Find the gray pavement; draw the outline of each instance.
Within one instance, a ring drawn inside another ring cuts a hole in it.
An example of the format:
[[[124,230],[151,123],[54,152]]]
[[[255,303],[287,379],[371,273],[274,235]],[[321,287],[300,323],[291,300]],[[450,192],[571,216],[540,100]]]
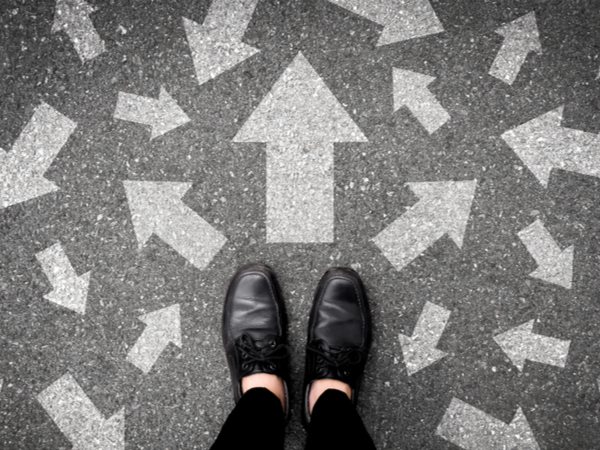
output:
[[[286,303],[292,352],[292,419],[287,428],[286,449],[302,449],[306,436],[299,419],[306,327],[314,289],[322,273],[333,265],[353,266],[365,280],[373,314],[374,342],[357,408],[379,449],[489,449],[592,450],[600,448],[600,139],[600,6],[593,0],[379,0],[205,0],[165,1],[1,0],[0,15],[0,449],[209,449],[234,403],[220,336],[221,308],[229,278],[241,264],[258,261],[271,265],[279,277]]]

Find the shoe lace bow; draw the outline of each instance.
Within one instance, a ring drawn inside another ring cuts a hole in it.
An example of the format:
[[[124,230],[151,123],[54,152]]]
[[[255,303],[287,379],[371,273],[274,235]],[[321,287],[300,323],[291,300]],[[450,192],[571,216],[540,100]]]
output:
[[[270,335],[265,337],[262,341],[265,344],[259,347],[254,340],[247,334],[242,334],[236,343],[236,345],[240,351],[241,356],[244,361],[242,365],[242,370],[248,370],[254,368],[255,364],[260,364],[263,369],[267,369],[274,371],[276,367],[276,362],[287,358],[288,354],[288,349],[286,344],[282,342],[278,336]]]
[[[322,342],[318,342],[308,347],[310,351],[317,355],[316,359],[318,370],[322,371],[331,368],[335,370],[339,373],[345,376],[349,376],[351,366],[356,366],[361,364],[367,356],[366,352],[360,348],[356,347],[342,347],[328,346]]]

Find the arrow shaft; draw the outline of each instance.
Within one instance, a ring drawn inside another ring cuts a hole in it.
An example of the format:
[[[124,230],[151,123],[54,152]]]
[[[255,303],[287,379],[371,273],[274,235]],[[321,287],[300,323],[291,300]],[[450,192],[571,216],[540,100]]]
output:
[[[586,175],[600,177],[600,137],[596,137],[589,143],[589,138],[590,134],[576,130],[569,130],[573,132],[568,134],[575,134],[579,139],[571,139],[570,142],[584,141],[587,136],[588,144],[583,146],[577,145],[566,145],[568,141],[560,148],[560,155],[555,164],[556,167],[564,170],[572,171]]]
[[[237,0],[233,2],[226,0],[214,0],[209,8],[207,15],[203,23],[203,27],[209,34],[218,35],[220,42],[235,41],[241,41],[242,38],[255,10],[258,0]],[[223,26],[227,24],[230,26]]]
[[[52,286],[56,288],[66,284],[72,279],[78,277],[61,245],[58,243],[41,252],[36,254],[36,257],[40,263],[44,272],[52,285]]]
[[[169,338],[164,336],[165,335],[158,330],[154,330],[147,326],[126,357],[128,361],[133,364],[145,373],[149,373],[156,361],[169,343]]]
[[[267,144],[267,242],[332,242],[334,235],[334,208],[333,143],[317,143]]]
[[[553,338],[536,334],[531,334],[525,345],[527,355],[527,359],[540,363],[561,367],[565,367],[568,355],[570,345],[570,341]]]
[[[417,339],[424,345],[431,347],[435,347],[439,341],[448,321],[451,311],[448,310],[431,302],[426,302],[426,303],[415,327],[412,338]]]
[[[422,125],[426,128],[429,133],[432,133],[442,126],[446,122],[450,119],[450,115],[448,113],[442,106],[433,94],[428,89],[422,89],[414,92],[415,96],[406,100],[406,104]]]
[[[543,265],[545,261],[556,259],[560,256],[561,251],[554,241],[550,234],[544,226],[541,221],[537,220],[517,234],[538,265]]]
[[[117,105],[114,112],[115,119],[125,120],[145,125],[152,125],[158,122],[162,114],[161,114],[159,101],[155,99],[126,93],[119,91],[118,96]]]
[[[83,61],[92,59],[99,55],[105,51],[105,45],[103,41],[93,25],[89,17],[85,16],[80,18],[76,21],[71,22],[66,28],[65,31],[71,40],[76,51]]]

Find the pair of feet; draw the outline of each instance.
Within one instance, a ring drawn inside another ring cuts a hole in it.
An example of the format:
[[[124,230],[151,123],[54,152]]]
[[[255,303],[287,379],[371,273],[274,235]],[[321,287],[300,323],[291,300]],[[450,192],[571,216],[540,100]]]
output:
[[[241,268],[232,278],[226,297],[223,313],[222,334],[233,386],[236,404],[246,390],[256,387],[265,387],[280,398],[287,419],[289,412],[289,361],[286,337],[286,317],[283,299],[274,273],[268,266],[256,264]],[[356,272],[348,268],[334,268],[327,271],[319,282],[310,314],[306,350],[305,378],[303,388],[302,419],[306,426],[309,422],[312,409],[321,394],[328,389],[337,389],[346,393],[352,402],[356,404],[361,378],[366,362],[371,341],[371,318],[363,283]]]

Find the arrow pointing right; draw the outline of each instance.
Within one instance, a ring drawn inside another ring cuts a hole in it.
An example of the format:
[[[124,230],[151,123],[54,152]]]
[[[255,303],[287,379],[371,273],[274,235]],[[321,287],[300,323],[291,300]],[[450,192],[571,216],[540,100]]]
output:
[[[424,182],[407,183],[420,200],[372,240],[378,247],[399,272],[435,242],[447,233],[459,247],[461,247],[477,183],[476,179],[466,181]]]
[[[437,435],[466,450],[540,450],[532,431],[521,409],[518,409],[511,423],[507,424],[456,398],[453,398],[441,421],[436,430]]]

